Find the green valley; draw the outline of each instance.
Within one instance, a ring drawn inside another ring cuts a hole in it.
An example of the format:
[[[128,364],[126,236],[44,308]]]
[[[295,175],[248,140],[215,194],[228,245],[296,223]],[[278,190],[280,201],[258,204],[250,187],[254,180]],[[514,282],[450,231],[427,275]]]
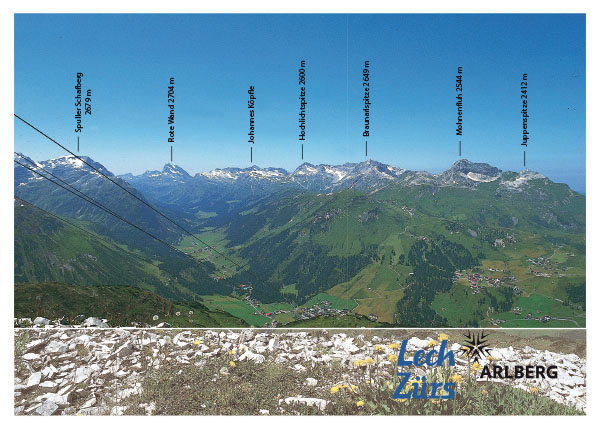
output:
[[[105,218],[74,206],[72,217],[65,197],[58,198],[60,217],[15,201],[15,283],[56,282],[83,286],[134,285],[176,302],[201,302],[211,311],[223,312],[248,325],[271,326],[318,323],[362,326],[364,321],[407,327],[520,326],[543,327],[585,327],[586,244],[585,233],[585,197],[539,174],[525,170],[519,173],[503,172],[487,165],[461,160],[440,175],[397,169],[373,161],[339,166],[302,166],[289,175],[281,169],[225,169],[194,177],[170,164],[161,172],[125,176],[163,210],[190,228],[183,231],[144,215],[148,225],[154,225],[180,253],[135,232],[96,223]],[[51,202],[42,183],[19,173],[17,191],[47,207]],[[82,171],[71,172],[73,162],[66,160],[64,168],[80,181],[86,179]],[[102,187],[101,196],[112,199],[110,191]],[[186,193],[192,196],[184,205]]]

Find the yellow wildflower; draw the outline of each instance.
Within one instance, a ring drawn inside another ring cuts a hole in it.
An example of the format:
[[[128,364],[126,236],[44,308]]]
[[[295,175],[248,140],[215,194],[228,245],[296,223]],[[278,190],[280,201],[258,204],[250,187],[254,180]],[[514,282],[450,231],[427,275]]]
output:
[[[360,359],[359,359],[354,362],[354,366],[359,367],[361,367],[365,365],[367,363],[364,360]]]
[[[340,387],[336,385],[336,386],[331,387],[330,392],[333,394],[337,393],[339,391]]]
[[[489,393],[485,390],[482,390],[481,393],[482,395],[486,395]]]
[[[393,343],[388,346],[388,347],[393,350],[398,350],[400,348],[400,344],[398,343]]]
[[[434,399],[430,398],[432,403],[436,403],[436,404],[441,402],[441,399]]]
[[[356,390],[357,386],[352,384],[351,386],[350,384],[350,391],[353,392]]]
[[[232,366],[232,368],[236,366],[236,363],[234,361],[230,361],[229,364],[231,368]]]
[[[430,340],[426,347],[427,348],[434,347],[438,345],[438,342],[434,340]]]
[[[367,357],[364,362],[368,365],[370,365],[374,363],[374,361],[371,357]]]
[[[398,362],[398,357],[399,356],[391,354],[393,355],[388,355],[387,360],[395,364]]]
[[[439,334],[439,338],[438,338],[440,342],[441,342],[445,340],[449,340],[450,337],[446,334],[443,333]]]
[[[194,343],[195,345],[199,345],[202,343],[198,340],[195,340]]]
[[[489,361],[495,361],[498,360],[494,357],[490,355],[488,355],[487,358]]]
[[[376,345],[374,349],[376,353],[384,353],[385,351],[384,347],[380,345]]]
[[[363,407],[365,404],[365,402],[361,400],[362,401],[357,401],[356,404],[357,407]]]
[[[403,402],[407,401],[408,398],[397,398],[395,399],[394,400],[394,401],[402,403]]]
[[[462,377],[460,374],[455,374],[450,378],[452,382],[458,384],[462,383],[463,378]]]
[[[229,353],[229,355],[231,355],[235,354],[235,350],[230,350]]]
[[[472,372],[474,373],[481,368],[481,366],[478,362],[474,362],[472,365],[471,373]]]
[[[530,387],[530,391],[533,393],[535,393],[539,390],[535,387]]]

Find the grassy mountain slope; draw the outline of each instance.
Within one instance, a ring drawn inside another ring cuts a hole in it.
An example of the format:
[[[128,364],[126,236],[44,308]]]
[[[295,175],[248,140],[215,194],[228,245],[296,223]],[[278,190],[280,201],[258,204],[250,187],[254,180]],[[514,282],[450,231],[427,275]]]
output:
[[[99,203],[109,208],[118,215],[165,240],[175,240],[182,234],[173,225],[145,204],[78,161],[71,157],[43,163],[45,171],[37,170],[38,175],[15,163],[15,176],[14,191],[15,195],[55,214],[84,222],[94,231],[140,250],[158,252],[162,251],[161,245],[140,232],[89,202],[60,187],[68,188],[67,183]],[[137,190],[121,179],[115,177],[100,164],[94,162],[87,158],[90,163],[98,168],[138,198],[145,202],[145,197]],[[31,169],[33,165],[16,156],[16,161]],[[40,173],[58,184],[41,178]],[[64,183],[49,175],[50,173],[61,179]]]
[[[226,327],[247,326],[242,320],[223,312],[210,310],[198,302],[177,303],[146,290],[130,286],[89,286],[54,283],[40,283],[36,284],[14,284],[15,316],[20,318],[27,317],[31,318],[39,316],[54,319],[65,317],[65,323],[80,315],[106,318],[110,326],[131,326],[132,322],[154,324],[166,321],[174,327]],[[158,316],[158,320],[153,320],[154,315]]]
[[[225,284],[215,282],[208,274],[205,268],[172,251],[160,260],[153,259],[153,255],[149,256],[138,251],[130,251],[126,246],[113,242],[108,238],[85,232],[76,227],[16,199],[14,207],[15,231],[14,241],[15,257],[15,282],[32,283],[55,281],[62,283],[86,285],[119,285],[128,284],[148,289],[165,297],[179,300],[184,299],[191,299],[202,293],[211,293],[215,291],[230,292]]]
[[[17,185],[15,190],[91,229],[111,237],[116,244],[102,243],[53,218],[30,214],[26,208],[15,206],[15,280],[25,282],[57,281],[82,285],[130,284],[146,288],[168,298],[192,300],[200,296],[227,296],[238,301],[226,305],[253,323],[266,319],[242,299],[247,288],[237,288],[233,297],[234,286],[251,285],[251,297],[267,305],[285,301],[290,306],[311,304],[318,296],[329,296],[360,316],[377,316],[379,322],[416,326],[468,326],[495,324],[501,326],[539,326],[542,318],[550,326],[585,326],[585,197],[532,171],[505,174],[481,163],[488,176],[473,181],[461,169],[465,162],[436,177],[415,172],[365,191],[352,188],[329,193],[317,193],[277,186],[256,194],[240,185],[223,194],[214,183],[191,193],[199,198],[184,204],[187,188],[165,180],[160,187],[144,189],[159,204],[167,204],[177,218],[194,229],[202,241],[181,234],[150,213],[116,198],[102,180],[76,170],[67,169],[73,180],[86,190],[109,200],[136,220],[208,266],[201,267],[134,231],[118,228],[100,214],[47,187],[44,182],[28,181],[26,186]],[[227,257],[215,253],[206,243],[214,246]],[[232,261],[245,268],[236,271]]]
[[[567,306],[584,307],[585,273],[585,197],[570,190],[566,185],[556,184],[541,178],[533,178],[521,187],[510,186],[500,181],[480,184],[475,188],[391,185],[375,192],[367,193],[350,190],[329,194],[286,192],[277,195],[248,211],[223,219],[214,220],[206,233],[219,237],[225,251],[249,264],[248,270],[234,278],[234,282],[253,284],[255,297],[265,301],[291,300],[301,304],[322,291],[357,303],[354,311],[366,315],[375,313],[385,322],[402,321],[396,303],[403,299],[407,292],[414,293],[416,263],[408,258],[410,250],[422,239],[433,239],[444,254],[457,247],[471,263],[464,265],[451,262],[443,277],[449,281],[455,271],[502,279],[503,287],[485,289],[473,298],[468,283],[460,281],[434,291],[425,306],[451,325],[462,326],[469,323],[485,324],[487,319],[518,305],[534,294],[560,300]],[[509,296],[507,291],[515,286],[521,290],[523,296]],[[503,180],[521,179],[507,174]],[[430,283],[426,276],[421,279],[424,285]],[[470,302],[461,313],[461,304]],[[573,321],[564,321],[565,325],[573,326]]]

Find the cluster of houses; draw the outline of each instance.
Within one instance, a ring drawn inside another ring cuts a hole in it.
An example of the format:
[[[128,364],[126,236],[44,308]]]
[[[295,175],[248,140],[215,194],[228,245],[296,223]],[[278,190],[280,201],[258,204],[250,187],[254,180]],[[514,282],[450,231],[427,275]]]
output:
[[[534,317],[532,313],[530,311],[525,317],[526,320],[537,320],[545,323],[553,319],[551,316],[547,315],[542,316],[538,317]],[[521,315],[522,313],[522,309],[518,306],[514,308],[511,312],[516,315]]]
[[[268,312],[261,309],[257,309],[257,311],[251,314],[254,315],[258,315],[273,319],[276,315],[286,313],[290,312],[287,310],[277,310],[273,312]]]
[[[525,320],[535,320],[544,323],[546,323],[554,319],[552,316],[546,315],[540,316],[535,318],[531,312],[525,315]],[[495,326],[499,326],[506,322],[506,320],[489,318],[490,323]],[[517,306],[510,311],[516,315],[522,315],[522,309]]]
[[[472,291],[472,294],[480,293],[483,287],[493,287],[498,288],[503,286],[510,282],[516,282],[516,278],[512,275],[501,278],[496,278],[478,273],[474,272],[468,272],[464,273],[457,270],[452,280],[455,282],[462,278],[466,278]],[[492,268],[491,268],[488,270],[494,272],[499,271],[504,271]]]
[[[255,299],[252,298],[249,294],[245,296],[244,301],[248,304],[256,309],[258,309],[261,304],[260,302]]]
[[[276,328],[282,325],[281,324],[278,320],[272,319],[271,320],[264,323],[262,327],[267,328]]]
[[[528,260],[532,265],[544,267],[558,266],[558,263],[554,262],[551,261],[551,259],[543,256],[536,258],[529,258]]]
[[[529,313],[524,317],[528,320],[534,320],[546,323],[551,320],[554,318],[548,315],[544,315],[539,317],[534,317],[532,313]]]
[[[215,249],[209,246],[205,246],[197,249],[193,249],[192,252],[192,253],[184,252],[189,255],[190,255],[193,253],[212,252]],[[199,243],[195,241],[194,240],[192,245],[195,247],[199,247]]]
[[[283,310],[277,310],[273,312],[269,312],[264,310],[260,307],[261,303],[255,299],[251,298],[249,293],[244,299],[244,301],[255,309],[256,311],[250,314],[257,316],[261,316],[269,318],[270,320],[264,323],[263,327],[269,328],[270,327],[272,328],[279,327],[281,323],[275,319],[276,315],[285,313],[289,313],[289,311]],[[250,293],[253,287],[246,285],[239,285],[239,288]]]
[[[550,278],[553,276],[549,273],[541,272],[535,270],[531,270],[531,272],[534,276],[539,277]]]
[[[499,238],[495,239],[493,243],[492,243],[494,247],[500,247],[505,248],[507,245],[516,243],[516,238],[513,234],[509,233],[505,233],[505,235],[503,238]]]
[[[504,248],[506,247],[506,245],[504,241],[504,239],[495,239],[494,244],[492,244],[496,247],[500,246]]]
[[[481,293],[484,287],[496,287],[507,286],[511,288],[515,296],[522,296],[523,292],[516,284],[518,279],[512,274],[506,274],[505,270],[493,268],[488,268],[489,273],[500,272],[505,273],[503,277],[497,278],[482,274],[479,272],[457,271],[453,278],[453,282],[457,282],[460,279],[466,279],[473,294]],[[558,273],[559,278],[565,276],[558,271],[566,272],[570,267],[561,267],[559,263],[546,256],[542,256],[537,258],[529,258],[528,261],[531,265],[529,269],[532,274],[538,277],[550,278],[553,274],[546,272],[552,270]],[[541,311],[537,311],[538,315],[534,316],[531,312],[524,315],[522,320],[534,320],[543,323],[547,323],[557,318],[546,314],[542,315]],[[499,326],[506,322],[505,320],[490,318],[491,314],[486,314],[491,325],[495,326]],[[521,316],[524,313],[520,306],[516,306],[510,311],[515,315]]]
[[[290,313],[295,320],[306,320],[322,316],[333,316],[346,315],[350,313],[350,310],[339,310],[331,307],[331,302],[327,300],[323,300],[309,307],[297,307],[292,310],[284,310],[266,311],[261,308],[261,303],[257,300],[251,297],[252,285],[240,284],[234,288],[246,293],[244,300],[247,304],[253,307],[256,311],[250,314],[257,316],[262,316],[271,319],[262,326],[265,327],[278,327],[282,324],[274,318],[275,316],[286,313]],[[369,317],[372,321],[376,321],[378,316],[370,313]]]
[[[323,300],[318,303],[313,305],[310,307],[298,307],[292,311],[292,316],[297,320],[306,320],[322,316],[335,316],[346,315],[350,313],[350,311],[346,309],[341,310],[337,309],[331,307],[331,303],[327,300]]]
[[[543,268],[547,270],[554,270],[557,274],[559,269],[563,272],[567,271],[569,267],[560,267],[558,262],[552,261],[550,258],[542,256],[537,258],[529,258],[528,261],[530,263],[534,266]],[[534,269],[530,267],[530,272],[537,277],[551,278],[552,274]],[[559,273],[559,277],[564,277],[564,274]]]

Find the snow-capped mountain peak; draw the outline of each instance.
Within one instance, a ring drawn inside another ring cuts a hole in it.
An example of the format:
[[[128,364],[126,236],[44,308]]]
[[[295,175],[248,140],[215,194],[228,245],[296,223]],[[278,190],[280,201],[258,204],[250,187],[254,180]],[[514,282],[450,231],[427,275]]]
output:
[[[329,192],[350,187],[354,189],[372,191],[396,182],[405,186],[425,185],[442,187],[451,186],[474,188],[483,183],[492,182],[504,177],[501,170],[484,163],[477,163],[464,159],[457,161],[447,170],[439,174],[434,174],[423,171],[411,171],[369,159],[358,163],[347,163],[340,165],[320,164],[316,165],[306,162],[290,172],[280,168],[265,168],[254,165],[244,168],[235,167],[227,168],[219,168],[206,172],[199,173],[192,177],[180,167],[168,163],[162,171],[147,172],[143,175],[146,179],[178,182],[193,180],[201,180],[222,184],[246,182],[250,184],[294,184],[306,190],[321,192],[325,191]],[[132,183],[138,183],[140,176],[121,176]]]
[[[289,174],[286,170],[278,168],[264,168],[254,165],[247,168],[229,168],[217,169],[207,172],[199,173],[197,176],[208,178],[208,179],[236,181],[240,179],[248,178],[255,179],[264,179],[274,181],[285,179]]]
[[[82,156],[67,155],[39,162],[35,164],[50,172],[55,172],[60,175],[64,173],[72,175],[75,174],[80,175],[91,174],[100,176],[99,170],[103,174],[110,177],[115,176],[106,167],[87,156]],[[97,171],[90,167],[90,165],[94,167]]]
[[[184,169],[172,163],[167,163],[163,168],[163,169],[162,173],[167,175],[176,176],[191,177]]]
[[[420,186],[476,188],[486,183],[498,181],[502,188],[510,190],[520,189],[534,179],[548,179],[544,176],[529,170],[524,170],[519,173],[508,172],[504,173],[499,169],[484,163],[476,163],[463,159],[456,162],[447,170],[437,175],[423,171],[413,171],[399,168],[370,159],[362,162],[337,165],[321,164],[315,165],[305,162],[291,172],[278,168],[265,168],[255,165],[245,168],[219,168],[192,176],[181,167],[172,163],[165,164],[162,170],[147,171],[140,175],[125,174],[120,177],[136,187],[146,190],[155,186],[165,189],[182,185],[230,185],[249,186],[253,191],[260,188],[273,189],[272,186],[296,186],[306,190],[318,192],[330,192],[347,188],[372,192],[392,184],[403,186]],[[78,180],[88,174],[99,175],[96,171],[88,167],[85,163],[93,165],[105,174],[113,176],[105,167],[89,158],[68,155],[32,164],[62,176]],[[18,171],[20,182],[37,179],[36,175],[15,164],[15,175]],[[31,163],[22,159],[23,163]]]
[[[14,156],[14,160],[24,165],[28,165],[29,167],[36,166],[41,167],[41,164],[33,160],[25,155],[21,153],[15,153]]]

